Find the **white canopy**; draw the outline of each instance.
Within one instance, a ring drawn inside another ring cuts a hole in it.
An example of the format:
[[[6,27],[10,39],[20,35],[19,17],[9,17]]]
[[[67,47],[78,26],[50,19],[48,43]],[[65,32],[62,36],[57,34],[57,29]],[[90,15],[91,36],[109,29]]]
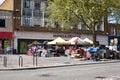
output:
[[[87,38],[86,39],[85,37],[84,42],[90,43],[88,44],[93,44],[93,41]]]
[[[78,37],[74,37],[68,41],[72,44],[81,44],[82,45],[86,43],[80,38]]]
[[[62,44],[60,45],[64,44],[62,45],[70,44],[70,42],[66,41],[60,37],[57,38],[52,41],[51,41],[47,43],[52,45],[57,44]]]

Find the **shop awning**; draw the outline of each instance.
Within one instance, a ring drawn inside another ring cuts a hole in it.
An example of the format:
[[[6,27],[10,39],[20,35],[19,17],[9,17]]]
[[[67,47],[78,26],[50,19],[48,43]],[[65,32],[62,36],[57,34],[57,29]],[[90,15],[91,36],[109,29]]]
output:
[[[0,39],[12,39],[13,37],[13,33],[11,32],[0,32]]]

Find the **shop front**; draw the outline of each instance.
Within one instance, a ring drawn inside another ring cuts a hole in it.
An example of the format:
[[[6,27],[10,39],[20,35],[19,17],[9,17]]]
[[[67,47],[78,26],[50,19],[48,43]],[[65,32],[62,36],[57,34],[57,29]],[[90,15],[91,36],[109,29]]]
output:
[[[12,46],[12,42],[13,34],[12,32],[0,32],[0,54],[5,54],[6,48]]]
[[[77,36],[81,38],[81,39],[85,39],[86,37],[92,40],[92,36],[91,35],[81,34],[66,33],[56,33],[52,32],[54,33],[50,32],[52,33],[46,32],[29,32],[25,31],[27,32],[18,31],[17,32],[13,32],[15,33],[14,42],[15,43],[17,44],[14,44],[14,48],[15,48],[17,53],[20,54],[26,54],[30,44],[35,41],[39,42],[40,43],[44,43],[42,42],[48,41],[48,42],[53,40],[59,37],[63,38],[65,40],[69,40],[73,37]],[[98,37],[97,35],[97,41],[101,42],[100,43],[101,45],[101,43],[106,45],[107,43],[107,38],[108,37],[104,36],[99,35]]]
[[[31,47],[33,46],[31,45],[38,45],[39,47],[43,47],[45,45],[43,44],[45,41],[49,41],[51,40],[38,39],[18,39],[18,54],[27,54],[27,52],[30,48]]]

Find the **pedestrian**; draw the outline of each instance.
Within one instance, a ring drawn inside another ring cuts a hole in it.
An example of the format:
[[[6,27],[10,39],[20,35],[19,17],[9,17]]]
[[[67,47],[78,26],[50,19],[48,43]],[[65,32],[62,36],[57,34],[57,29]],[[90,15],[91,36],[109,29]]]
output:
[[[66,47],[65,52],[65,56],[70,57],[71,56],[71,52],[69,47]]]
[[[36,45],[32,45],[31,50],[32,54],[35,55],[36,55],[37,46]]]
[[[9,45],[6,49],[6,54],[12,54],[13,50],[14,49],[10,46]]]

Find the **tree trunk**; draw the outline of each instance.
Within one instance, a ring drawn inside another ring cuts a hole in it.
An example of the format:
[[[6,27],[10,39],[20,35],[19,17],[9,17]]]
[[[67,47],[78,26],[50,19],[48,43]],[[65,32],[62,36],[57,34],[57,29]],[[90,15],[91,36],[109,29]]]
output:
[[[93,32],[93,47],[96,47],[96,32]]]
[[[95,25],[93,28],[93,47],[96,47],[96,37],[97,33],[96,35]]]

